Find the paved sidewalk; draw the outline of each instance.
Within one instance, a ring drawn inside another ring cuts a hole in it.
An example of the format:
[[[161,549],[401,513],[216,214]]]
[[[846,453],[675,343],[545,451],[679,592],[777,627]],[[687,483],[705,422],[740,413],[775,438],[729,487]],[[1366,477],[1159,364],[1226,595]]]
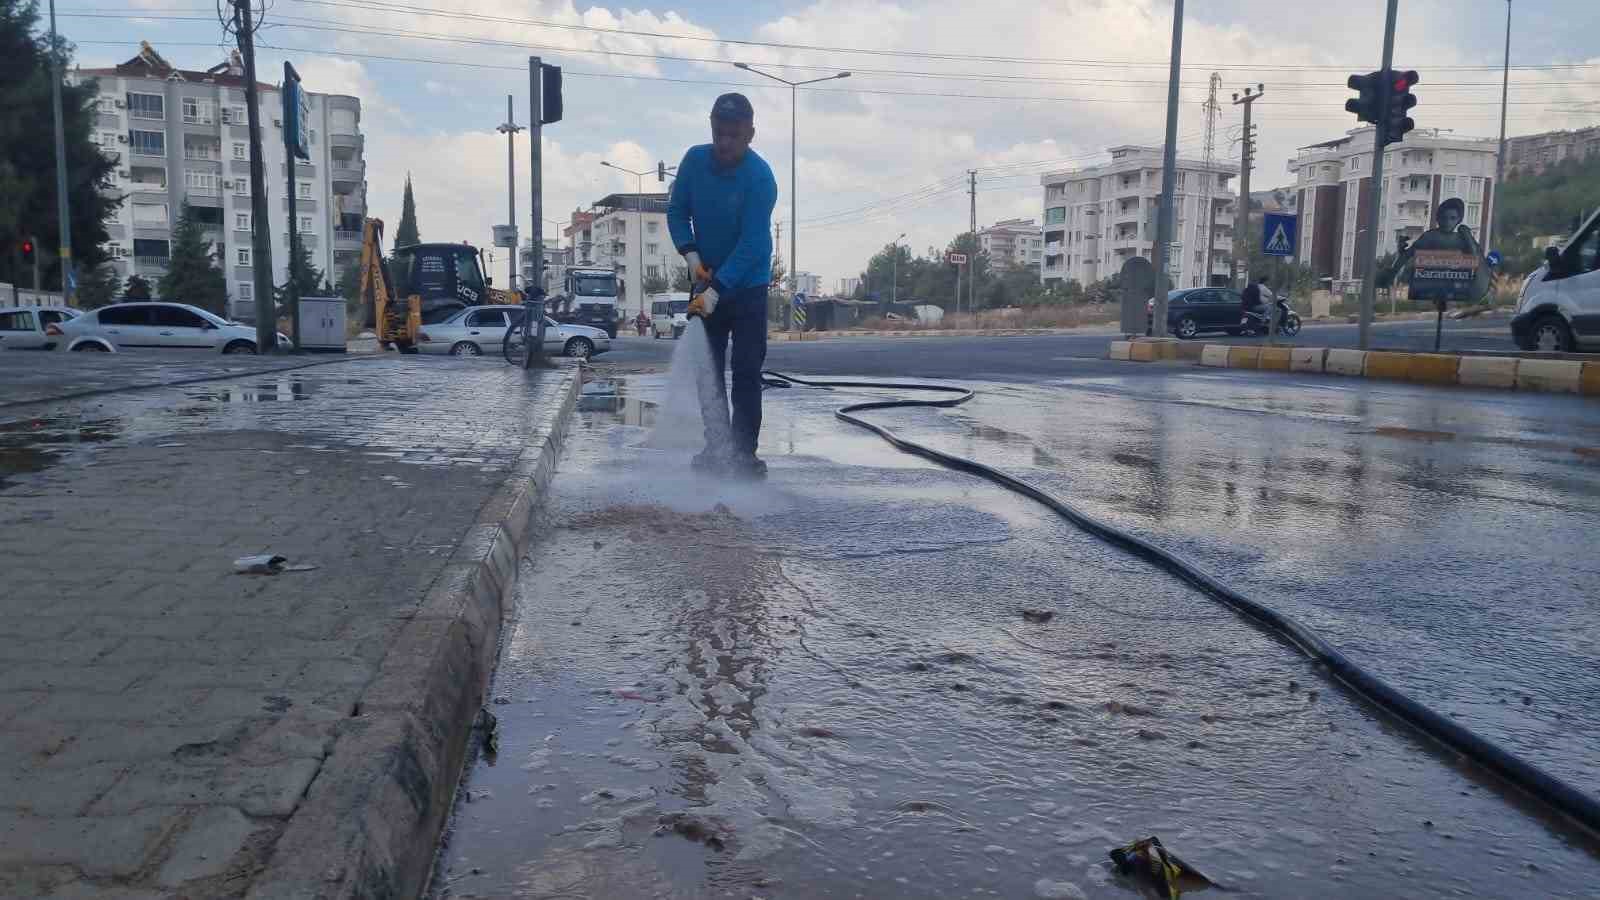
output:
[[[244,377],[269,372],[306,368],[348,361],[357,357],[338,355],[306,356],[195,355],[193,351],[160,351],[114,354],[9,351],[0,353],[0,408],[132,389],[147,388],[233,376]]]
[[[387,357],[68,401],[0,407],[0,530],[6,562],[0,612],[0,896],[306,896],[302,888],[282,889],[298,860],[272,858],[278,840],[319,844],[366,867],[352,876],[296,850],[330,894],[351,893],[352,877],[378,889],[417,859],[375,865],[361,845],[391,839],[372,830],[336,835],[296,811],[337,809],[339,827],[375,814],[360,807],[385,798],[339,756],[347,741],[362,742],[362,756],[401,760],[432,793],[412,798],[421,820],[454,788],[451,752],[432,753],[425,740],[387,739],[388,713],[429,694],[440,675],[466,677],[448,666],[419,669],[390,651],[440,630],[492,645],[499,621],[462,624],[434,607],[497,582],[473,566],[508,552],[497,520],[527,514],[532,472],[546,479],[573,390],[573,368],[528,374],[498,362]],[[268,577],[234,574],[234,558],[266,552],[317,568]],[[420,723],[459,743],[464,729],[444,720],[461,710],[432,710],[440,719]],[[371,697],[377,679],[390,696]]]

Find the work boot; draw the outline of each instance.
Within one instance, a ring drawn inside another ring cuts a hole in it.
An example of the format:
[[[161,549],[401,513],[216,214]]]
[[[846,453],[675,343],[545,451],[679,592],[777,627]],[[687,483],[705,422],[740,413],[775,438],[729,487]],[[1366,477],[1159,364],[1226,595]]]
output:
[[[691,459],[691,468],[695,471],[707,474],[719,474],[726,469],[729,461],[726,454],[710,447],[707,447]]]
[[[751,480],[764,480],[767,475],[767,464],[753,454],[739,454],[729,461],[729,472],[737,477]]]

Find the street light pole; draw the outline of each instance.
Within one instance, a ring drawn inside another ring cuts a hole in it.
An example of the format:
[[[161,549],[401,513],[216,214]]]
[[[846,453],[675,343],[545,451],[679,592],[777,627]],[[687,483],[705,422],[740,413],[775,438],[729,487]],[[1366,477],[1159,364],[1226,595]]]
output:
[[[511,244],[508,269],[508,289],[515,291],[517,282],[518,255],[516,217],[514,165],[514,135],[524,129],[514,123],[513,96],[507,94],[507,119],[496,130],[507,135],[508,157],[508,189],[509,221],[511,230]]]
[[[61,272],[63,304],[69,306],[75,305],[76,283],[72,254],[69,201],[67,194],[66,152],[61,92],[62,64],[56,27],[55,1],[50,0],[50,38],[52,101],[56,163],[57,207],[59,223],[59,239],[58,256]],[[34,290],[42,289],[36,276]]]
[[[642,217],[642,179],[644,175],[650,173],[631,170],[613,164],[603,160],[601,165],[636,176],[636,198],[635,202],[637,237],[636,242],[638,249],[637,257],[638,265],[636,275],[638,287],[638,299],[641,313],[644,309],[643,302],[644,284],[643,247],[644,233]]]
[[[848,70],[828,76],[796,82],[756,69],[745,63],[735,62],[735,67],[774,80],[791,87],[791,251],[788,263],[789,271],[790,303],[797,292],[797,122],[798,87],[824,81],[851,77]],[[791,305],[790,319],[791,331],[795,330],[795,320]]]
[[[893,266],[892,273],[891,296],[891,307],[897,303],[897,291],[898,277],[897,273],[898,265],[898,246],[900,241],[906,237],[906,233],[901,233],[891,244],[892,260]]]
[[[1511,38],[1512,0],[1506,0],[1507,8],[1503,70],[1502,95],[1499,138],[1495,179],[1491,188],[1489,225],[1484,246],[1491,252],[1496,248],[1497,231],[1499,223],[1498,207],[1502,192],[1506,151],[1506,127],[1509,73],[1509,51]]]

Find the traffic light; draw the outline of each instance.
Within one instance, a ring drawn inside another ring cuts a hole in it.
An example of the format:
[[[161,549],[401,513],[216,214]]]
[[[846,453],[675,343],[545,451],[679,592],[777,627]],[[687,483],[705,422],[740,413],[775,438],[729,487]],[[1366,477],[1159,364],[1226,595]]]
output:
[[[1376,124],[1380,121],[1382,96],[1381,87],[1383,80],[1381,72],[1372,72],[1365,75],[1351,75],[1347,80],[1348,87],[1358,92],[1360,97],[1347,100],[1345,107],[1347,111],[1356,114],[1358,121]]]
[[[30,238],[25,238],[21,244],[22,262],[26,265],[33,265],[35,261],[35,246],[34,241]]]
[[[541,112],[541,124],[546,125],[559,122],[563,115],[562,67],[543,63],[540,82],[542,99]]]
[[[658,182],[665,182],[666,178],[666,167],[664,161],[658,161],[658,165],[657,172]]]
[[[1386,126],[1384,131],[1385,143],[1396,143],[1404,140],[1404,135],[1415,127],[1415,123],[1408,115],[1408,111],[1417,104],[1417,99],[1410,91],[1420,80],[1417,71],[1391,71],[1387,82],[1388,94],[1385,108]]]

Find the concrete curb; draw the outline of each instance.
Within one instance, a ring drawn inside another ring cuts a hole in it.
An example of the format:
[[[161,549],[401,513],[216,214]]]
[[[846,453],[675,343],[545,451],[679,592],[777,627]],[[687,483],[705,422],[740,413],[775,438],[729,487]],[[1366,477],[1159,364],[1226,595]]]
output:
[[[1573,359],[1569,353],[1556,358],[1470,355],[1397,351],[1366,351],[1344,348],[1333,348],[1180,343],[1136,339],[1110,342],[1109,359],[1132,361],[1183,360],[1209,367],[1285,371],[1395,380],[1434,385],[1450,385],[1600,396],[1600,360]]]
[[[1084,334],[1088,328],[1103,333],[1113,330],[1110,325],[1078,328],[1024,328],[1002,329],[930,329],[878,331],[850,330],[802,332],[798,337],[789,331],[769,332],[769,342],[810,341],[851,338],[920,337],[1028,336]],[[1095,336],[1091,333],[1084,336]]]
[[[535,507],[553,476],[579,392],[578,367],[565,365],[541,376],[567,379],[549,424],[533,432],[531,443],[500,488],[492,495],[390,648],[308,791],[246,895],[253,900],[287,900],[293,898],[416,897],[425,891],[435,857],[437,842],[450,813],[476,714],[481,706],[496,663],[506,597],[516,578],[518,560],[528,541]]]

